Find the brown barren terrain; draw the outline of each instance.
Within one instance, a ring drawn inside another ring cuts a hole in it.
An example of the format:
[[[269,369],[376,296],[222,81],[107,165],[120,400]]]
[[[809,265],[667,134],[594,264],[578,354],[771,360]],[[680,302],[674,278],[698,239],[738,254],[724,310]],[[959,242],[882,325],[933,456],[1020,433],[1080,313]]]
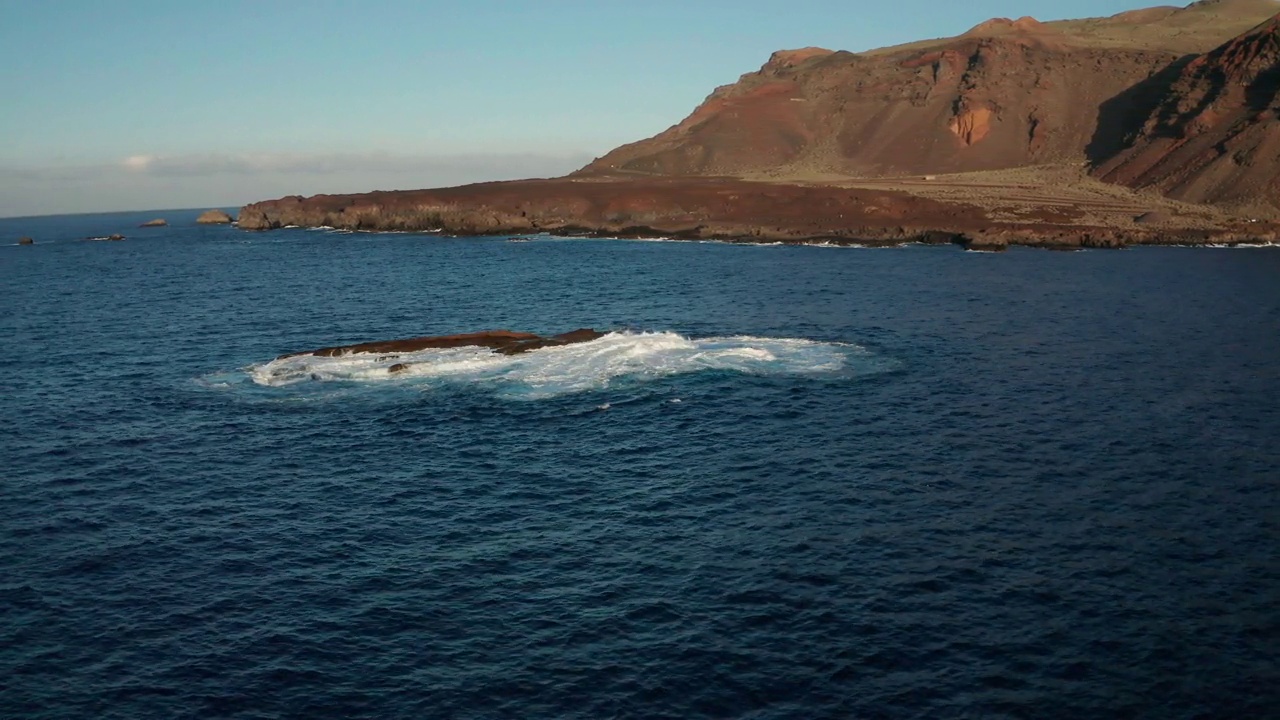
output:
[[[556,233],[607,236],[657,235],[754,241],[822,241],[854,243],[950,242],[995,249],[1012,243],[1054,247],[1114,247],[1132,244],[1275,241],[1280,187],[1280,24],[1276,0],[1204,0],[1186,7],[1158,7],[1102,18],[1043,23],[1033,18],[992,19],[958,36],[860,53],[810,48],[775,53],[761,69],[715,91],[685,120],[652,138],[620,147],[566,178],[345,196],[290,197],[244,207],[239,227],[326,226],[358,230],[428,230],[464,234]]]

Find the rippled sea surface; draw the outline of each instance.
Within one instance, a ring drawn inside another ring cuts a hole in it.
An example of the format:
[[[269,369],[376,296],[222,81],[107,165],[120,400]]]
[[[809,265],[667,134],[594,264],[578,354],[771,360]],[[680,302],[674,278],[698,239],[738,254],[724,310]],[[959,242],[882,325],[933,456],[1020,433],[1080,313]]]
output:
[[[155,213],[0,221],[0,412],[0,716],[40,718],[629,718],[1276,717],[1280,698],[1280,249],[1176,249],[991,255],[924,247],[876,250],[536,238],[531,241],[290,230],[259,234],[191,225],[195,213],[169,213],[170,228],[134,229]],[[594,343],[503,359],[474,351],[426,352],[394,378],[377,357],[273,361],[280,354],[328,345],[496,328],[556,333],[580,327],[617,331]],[[131,236],[118,244],[75,240],[115,232]]]

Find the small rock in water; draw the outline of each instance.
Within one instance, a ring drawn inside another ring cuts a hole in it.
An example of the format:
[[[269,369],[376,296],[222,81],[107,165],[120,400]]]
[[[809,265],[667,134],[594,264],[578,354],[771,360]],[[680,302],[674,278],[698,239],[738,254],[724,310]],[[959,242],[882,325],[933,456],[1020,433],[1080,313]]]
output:
[[[25,236],[18,239],[17,244],[20,245],[34,245],[34,240],[30,237]]]
[[[230,215],[224,211],[217,209],[212,209],[201,214],[196,221],[199,224],[228,224],[233,221]]]
[[[164,227],[168,224],[166,220],[162,218],[158,218],[143,223],[139,226],[144,228],[149,227]]]

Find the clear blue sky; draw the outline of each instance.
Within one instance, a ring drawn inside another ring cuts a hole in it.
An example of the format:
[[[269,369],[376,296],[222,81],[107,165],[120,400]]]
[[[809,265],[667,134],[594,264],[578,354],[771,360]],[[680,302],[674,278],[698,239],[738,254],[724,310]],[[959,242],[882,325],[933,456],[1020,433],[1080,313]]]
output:
[[[776,50],[814,45],[854,51],[959,33],[990,17],[1032,15],[1042,20],[1103,15],[1161,3],[1156,0],[874,0],[630,0],[362,0],[0,0],[0,216],[127,209],[234,205],[280,195],[436,186],[491,179],[562,174],[622,143],[650,136],[681,120],[713,89],[757,68]]]

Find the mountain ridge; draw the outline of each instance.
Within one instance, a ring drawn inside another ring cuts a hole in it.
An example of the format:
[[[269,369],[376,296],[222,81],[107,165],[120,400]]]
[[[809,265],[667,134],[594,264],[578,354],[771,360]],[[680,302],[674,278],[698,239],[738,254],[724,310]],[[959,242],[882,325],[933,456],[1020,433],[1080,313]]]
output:
[[[1142,120],[1163,100],[1159,89],[1131,92],[1163,74],[1171,76],[1190,55],[1188,48],[1207,53],[1227,39],[1258,24],[1262,11],[1280,12],[1280,5],[1270,0],[1208,0],[1184,8],[1156,7],[1103,18],[1043,23],[1029,17],[988,20],[955,37],[859,53],[812,48],[775,52],[757,72],[744,74],[737,82],[719,87],[685,119],[653,137],[624,145],[583,167],[577,174],[616,173],[707,176],[767,174],[772,177],[826,173],[873,177],[984,171],[1049,163],[1100,164],[1120,150]],[[1127,33],[1128,43],[1117,43],[1117,27]]]

